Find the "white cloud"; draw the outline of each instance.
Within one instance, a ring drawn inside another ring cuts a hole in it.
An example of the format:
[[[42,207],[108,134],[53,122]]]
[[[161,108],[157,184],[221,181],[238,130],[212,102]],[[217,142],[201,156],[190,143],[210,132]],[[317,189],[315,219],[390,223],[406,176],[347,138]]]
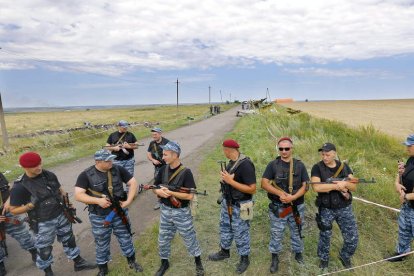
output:
[[[348,68],[338,69],[327,68],[309,67],[299,67],[301,68],[289,69],[284,69],[285,72],[296,74],[300,74],[312,76],[329,77],[373,77],[381,79],[398,79],[402,77],[394,74],[391,72],[380,70],[353,69]]]
[[[140,1],[128,0],[103,3],[97,0],[83,1],[57,1],[34,0],[30,1],[2,1],[0,23],[0,54],[1,63],[26,65],[30,62],[36,62],[36,66],[45,66],[43,60],[49,61],[56,70],[70,70],[100,73],[110,75],[119,75],[137,69],[153,70],[166,69],[206,68],[224,66],[250,66],[256,62],[284,64],[310,61],[322,63],[347,59],[359,60],[405,54],[414,52],[414,29],[411,22],[414,17],[414,1],[336,0],[301,1],[295,0],[267,1],[238,0],[220,1],[205,0],[201,1],[182,0],[173,2],[166,0]],[[5,65],[1,69],[8,69]]]

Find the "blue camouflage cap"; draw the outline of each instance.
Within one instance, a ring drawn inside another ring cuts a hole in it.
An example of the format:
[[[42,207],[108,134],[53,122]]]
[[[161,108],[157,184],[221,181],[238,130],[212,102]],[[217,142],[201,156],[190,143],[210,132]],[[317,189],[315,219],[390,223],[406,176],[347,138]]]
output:
[[[118,126],[125,128],[128,128],[130,125],[127,121],[123,120],[121,120],[117,123],[117,127]]]
[[[117,156],[112,154],[109,150],[103,149],[96,151],[94,155],[94,159],[97,161],[113,161]]]
[[[411,146],[414,145],[414,134],[412,134],[408,136],[405,142],[401,143],[407,146]]]
[[[161,145],[160,147],[164,150],[169,151],[173,151],[177,153],[179,156],[181,152],[181,150],[180,145],[177,143],[173,141],[169,141],[166,145]]]
[[[155,132],[160,133],[162,132],[162,129],[157,127],[154,128],[153,129],[152,127],[151,132]]]

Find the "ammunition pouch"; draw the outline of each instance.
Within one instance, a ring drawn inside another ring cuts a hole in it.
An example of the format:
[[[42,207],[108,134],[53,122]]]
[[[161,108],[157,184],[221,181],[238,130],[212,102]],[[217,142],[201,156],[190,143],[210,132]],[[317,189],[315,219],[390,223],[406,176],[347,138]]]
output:
[[[327,225],[323,224],[320,214],[321,213],[316,213],[315,219],[318,227],[320,231],[325,231],[332,230],[332,223],[331,225]]]
[[[253,201],[248,201],[246,202],[240,203],[240,218],[243,220],[252,220],[253,218]]]

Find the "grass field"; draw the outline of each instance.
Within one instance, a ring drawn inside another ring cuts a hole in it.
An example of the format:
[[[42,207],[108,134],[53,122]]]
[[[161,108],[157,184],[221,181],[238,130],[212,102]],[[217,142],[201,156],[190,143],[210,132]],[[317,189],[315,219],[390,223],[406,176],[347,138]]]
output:
[[[402,100],[379,100],[357,101],[334,101],[312,102],[300,102],[284,103],[283,105],[294,109],[298,109],[317,117],[340,121],[354,127],[371,125],[380,130],[386,133],[399,138],[404,138],[410,133],[414,133],[414,99],[404,99]]]
[[[106,124],[113,124],[113,127],[107,130],[98,129],[82,130],[49,135],[40,135],[29,138],[10,138],[10,151],[0,159],[0,171],[11,171],[7,176],[10,180],[22,171],[18,167],[18,155],[27,150],[33,150],[38,152],[43,156],[44,164],[48,167],[89,155],[106,144],[106,139],[111,132],[116,131],[116,123],[122,119],[131,122],[159,122],[163,131],[168,131],[187,124],[209,118],[209,105],[199,105],[188,105],[180,106],[178,116],[176,106],[141,107],[137,108],[132,107],[115,109],[63,111],[18,113],[10,113],[5,116],[7,129],[10,137],[17,134],[24,134],[47,130],[65,130],[71,128],[82,127],[85,121],[90,121],[93,125]],[[151,130],[141,125],[130,128],[138,139],[149,136]],[[221,111],[225,111],[235,105],[222,105]],[[190,121],[186,118],[191,116],[194,120]]]
[[[232,137],[240,142],[242,152],[251,157],[256,166],[258,189],[255,199],[255,217],[251,223],[251,264],[245,275],[268,275],[271,256],[268,250],[269,237],[268,200],[265,192],[260,189],[260,178],[267,164],[276,156],[275,141],[267,129],[276,137],[288,135],[295,140],[295,156],[303,161],[309,170],[313,164],[319,161],[318,148],[323,142],[330,141],[337,145],[339,154],[342,159],[347,159],[356,177],[376,177],[377,184],[360,185],[354,195],[379,203],[398,208],[399,204],[393,185],[396,168],[396,160],[405,156],[404,148],[395,137],[389,136],[370,127],[351,128],[343,123],[316,118],[304,113],[289,116],[283,108],[279,107],[261,115],[244,117],[240,121],[232,133],[228,133],[227,137]],[[207,254],[218,250],[219,234],[218,230],[219,218],[219,207],[216,203],[219,185],[217,160],[224,159],[219,145],[207,155],[200,168],[197,183],[198,189],[208,191],[209,197],[199,197],[195,225],[203,252],[202,256],[207,275],[236,275],[234,271],[238,258],[234,244],[231,250],[231,258],[222,262],[211,262],[207,260]],[[382,259],[394,251],[397,237],[397,216],[395,212],[354,201],[353,206],[357,221],[360,238],[359,246],[353,260],[353,265],[359,265]],[[318,267],[319,262],[316,252],[319,231],[314,220],[316,209],[314,202],[316,195],[312,190],[306,194],[306,213],[304,222],[305,266],[300,266],[295,262],[291,253],[287,230],[284,242],[284,250],[280,257],[280,267],[278,275],[317,275],[321,273]],[[158,225],[154,225],[136,240],[139,261],[144,265],[144,275],[153,275],[160,265],[157,250]],[[171,266],[166,275],[194,275],[194,260],[189,257],[180,237],[177,235],[173,242],[172,249]],[[394,264],[382,263],[339,275],[410,275],[414,269],[414,263],[411,256],[406,262]],[[343,268],[338,259],[338,254],[343,241],[338,228],[335,223],[331,246],[330,271],[335,271]],[[124,260],[118,259],[111,267],[111,275],[131,275]],[[117,266],[118,261],[123,265]]]

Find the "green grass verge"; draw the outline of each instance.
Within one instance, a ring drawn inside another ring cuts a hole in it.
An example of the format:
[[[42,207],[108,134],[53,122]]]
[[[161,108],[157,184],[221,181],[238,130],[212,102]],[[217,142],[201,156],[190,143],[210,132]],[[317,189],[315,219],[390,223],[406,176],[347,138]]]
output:
[[[240,142],[242,152],[251,157],[256,166],[258,189],[255,199],[255,217],[251,223],[251,264],[245,275],[268,275],[271,257],[268,249],[269,237],[268,200],[266,194],[260,187],[261,176],[266,166],[276,156],[275,139],[269,134],[266,125],[274,136],[279,137],[287,135],[293,137],[295,144],[295,156],[301,159],[310,171],[311,166],[319,160],[317,149],[323,142],[330,141],[337,145],[338,153],[342,159],[347,159],[356,177],[375,177],[378,183],[359,186],[355,195],[380,203],[398,208],[399,203],[393,186],[397,160],[405,155],[403,146],[396,140],[369,127],[354,129],[348,127],[344,124],[322,119],[317,119],[305,114],[288,115],[281,106],[260,115],[245,117],[240,120],[234,131],[226,136],[236,139]],[[198,206],[195,225],[203,252],[203,261],[207,275],[235,275],[235,268],[238,258],[234,244],[231,250],[231,258],[222,262],[209,262],[206,255],[219,249],[219,205],[215,204],[218,196],[219,167],[216,161],[224,158],[219,145],[206,156],[199,169],[197,187],[201,190],[207,189],[209,196],[198,199]],[[359,265],[382,259],[394,250],[397,237],[397,216],[394,212],[354,201],[353,206],[359,230],[360,240],[357,251],[353,259],[353,265]],[[315,209],[314,202],[316,195],[312,190],[306,194],[306,212],[304,232],[305,238],[305,266],[300,266],[296,263],[290,250],[289,230],[285,231],[284,250],[280,257],[280,269],[277,275],[316,275],[321,273],[318,267],[319,261],[316,254],[319,231],[314,220]],[[136,240],[139,261],[143,264],[145,270],[144,275],[153,275],[159,266],[159,258],[157,252],[158,225],[154,225]],[[177,234],[172,245],[171,265],[167,275],[195,275],[194,259],[189,257],[181,239]],[[408,261],[396,264],[382,263],[357,270],[353,273],[344,273],[340,275],[408,275],[414,271],[414,263],[411,256]],[[338,254],[342,244],[342,238],[339,230],[335,223],[331,246],[330,272],[343,268],[338,259]],[[124,263],[120,266],[111,265],[111,275],[129,274],[129,270]]]
[[[6,114],[6,125],[9,130],[9,135],[28,133],[33,133],[39,130],[48,130],[67,129],[73,127],[81,127],[84,121],[88,121],[95,125],[114,123],[114,127],[106,131],[97,129],[76,131],[68,133],[49,135],[41,135],[30,138],[16,138],[10,139],[10,150],[0,160],[0,172],[12,171],[5,176],[10,180],[15,179],[21,172],[18,163],[18,158],[23,151],[32,150],[41,153],[44,167],[50,167],[90,155],[107,143],[106,139],[110,133],[116,131],[115,123],[122,119],[132,122],[159,122],[164,132],[189,124],[187,117],[195,118],[190,123],[196,122],[209,117],[209,105],[180,105],[178,116],[176,106],[161,106],[145,108],[137,108],[131,107],[125,108],[96,110],[39,112]],[[150,136],[150,129],[140,126],[134,126],[129,129],[139,139]],[[221,105],[223,112],[236,105]]]

